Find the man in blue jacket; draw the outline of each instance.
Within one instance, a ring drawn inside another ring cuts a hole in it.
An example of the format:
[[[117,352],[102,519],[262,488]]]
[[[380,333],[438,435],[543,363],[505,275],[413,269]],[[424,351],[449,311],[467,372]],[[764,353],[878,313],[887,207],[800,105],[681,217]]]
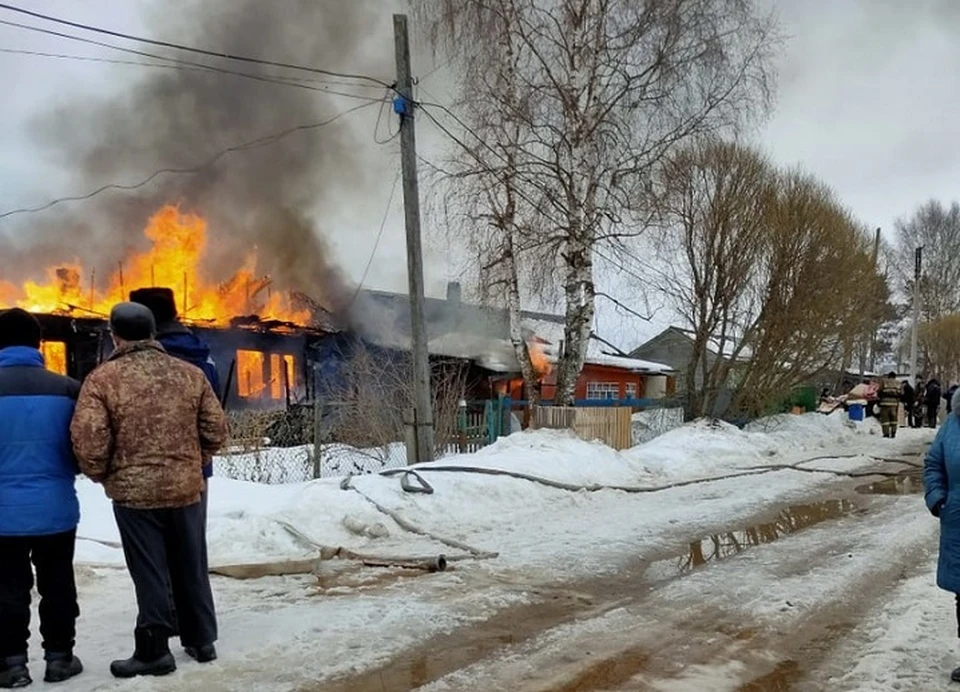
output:
[[[188,328],[179,322],[174,293],[170,288],[150,287],[135,290],[130,293],[129,300],[149,308],[153,314],[157,327],[156,339],[170,356],[194,365],[202,370],[217,396],[221,396],[218,372],[209,347]],[[206,528],[209,479],[213,473],[212,459],[208,459],[202,469],[205,482],[201,497],[201,511],[204,528]],[[204,663],[213,659],[202,651],[198,652],[196,646],[191,641],[191,633],[184,632],[181,627],[180,636],[190,655]],[[205,541],[202,546],[201,558],[204,569],[208,568],[208,559]]]
[[[80,674],[84,668],[73,652],[79,611],[73,566],[76,531],[79,520],[79,505],[74,484],[79,469],[72,451],[69,428],[80,386],[77,381],[47,371],[40,349],[42,328],[34,316],[18,308],[0,312],[0,688],[8,689],[28,686],[32,681],[27,667],[31,593],[36,569],[36,584],[40,595],[39,616],[46,662],[45,682],[61,682]]]

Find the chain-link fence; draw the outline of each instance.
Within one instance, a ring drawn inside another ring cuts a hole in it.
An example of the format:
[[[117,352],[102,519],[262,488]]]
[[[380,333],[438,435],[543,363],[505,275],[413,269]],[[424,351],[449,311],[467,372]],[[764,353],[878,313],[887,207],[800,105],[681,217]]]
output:
[[[223,453],[215,459],[215,474],[232,479],[267,484],[300,483],[319,478],[376,473],[387,468],[406,465],[406,448],[403,442],[384,442],[378,445],[354,446],[338,440],[340,428],[339,408],[335,405],[322,405],[316,415],[312,405],[292,407],[281,411],[262,412],[254,411],[230,412],[231,439]],[[312,440],[319,432],[320,444],[317,449]]]

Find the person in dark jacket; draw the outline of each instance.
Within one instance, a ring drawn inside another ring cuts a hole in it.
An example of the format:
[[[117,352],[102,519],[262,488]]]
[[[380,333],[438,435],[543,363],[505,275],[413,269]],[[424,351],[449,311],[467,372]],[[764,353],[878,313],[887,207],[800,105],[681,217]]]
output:
[[[215,394],[220,395],[220,383],[215,361],[213,360],[209,346],[179,321],[174,293],[171,289],[162,287],[151,287],[134,290],[129,294],[130,301],[148,307],[153,314],[157,330],[156,339],[169,355],[198,367],[205,375]],[[212,459],[206,459],[203,468],[204,486],[201,496],[201,510],[204,529],[206,531],[209,481],[213,474]],[[174,628],[181,638],[181,642],[185,648],[195,650],[198,646],[196,635],[188,631],[183,631],[178,620]],[[205,541],[202,546],[201,563],[204,569],[208,569],[208,558]],[[203,631],[210,629],[212,625],[199,628]]]
[[[916,399],[916,391],[907,379],[902,382],[901,399],[903,403],[906,417],[906,425],[913,427],[913,415]]]
[[[71,447],[69,428],[80,386],[75,380],[46,371],[41,348],[41,327],[36,318],[19,308],[0,312],[0,689],[24,687],[32,682],[27,665],[31,593],[36,569],[36,584],[40,595],[39,616],[46,668],[45,681],[59,683],[82,673],[82,662],[73,653],[79,611],[73,566],[76,531],[79,520],[79,505],[75,488],[78,466]]]
[[[939,588],[955,594],[958,631],[960,637],[960,391],[951,403],[952,414],[948,416],[929,449],[925,458],[924,473],[925,502],[928,509],[940,522],[939,556],[936,581]],[[960,667],[951,673],[951,679],[955,682],[960,682]]]
[[[938,421],[941,398],[941,389],[939,381],[934,378],[927,383],[925,390],[925,407],[927,427],[936,429]]]
[[[923,409],[926,398],[926,383],[918,378],[916,391],[915,402],[913,409],[912,423],[911,424],[913,428],[922,428],[924,421]]]
[[[948,417],[951,414],[953,409],[952,404],[955,393],[958,391],[958,385],[953,383],[943,396],[946,402],[946,408]]]

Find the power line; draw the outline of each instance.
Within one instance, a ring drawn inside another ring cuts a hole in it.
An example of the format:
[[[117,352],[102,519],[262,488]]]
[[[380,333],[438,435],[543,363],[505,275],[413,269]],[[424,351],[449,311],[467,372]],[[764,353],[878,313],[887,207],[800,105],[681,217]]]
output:
[[[393,202],[397,187],[401,177],[401,172],[399,168],[394,179],[386,207],[374,245],[361,278],[357,286],[356,290],[350,303],[350,308],[354,305],[363,287],[380,244]]]
[[[384,145],[388,144],[400,136],[400,129],[384,140],[380,140],[378,136],[384,112],[386,105],[390,102],[389,98],[385,98],[378,112],[377,120],[375,125],[373,137],[375,142],[379,145]],[[389,97],[389,90],[386,96]],[[389,122],[388,124],[388,134],[389,132]]]
[[[164,41],[156,40],[72,21],[36,12],[4,3],[0,3],[0,8],[39,19],[83,30],[156,46],[178,50],[208,56],[248,63],[257,64],[309,72],[334,77],[369,82],[388,88],[392,88],[388,82],[369,76],[345,73],[289,63],[261,59],[219,51],[215,51]]]
[[[3,25],[57,37],[86,44],[93,45],[117,51],[172,63],[169,67],[183,66],[200,71],[205,71],[230,75],[262,82],[280,84],[315,91],[354,98],[372,98],[370,97],[311,86],[302,79],[261,75],[238,71],[197,62],[173,58],[153,53],[142,51],[82,37],[5,20],[0,20],[0,25]],[[36,55],[66,59],[68,55],[6,49],[8,53],[20,52]],[[99,61],[104,59],[79,56],[69,56],[74,59]],[[349,86],[357,88],[371,88],[366,86],[334,83],[338,86]],[[148,65],[131,61],[131,64]],[[152,63],[151,67],[163,67]]]
[[[166,168],[155,171],[139,182],[130,184],[111,183],[84,195],[57,198],[37,207],[15,209],[0,213],[0,220],[17,215],[41,212],[63,203],[85,201],[110,190],[132,191],[144,187],[163,174],[196,174],[213,166],[221,159],[231,153],[251,150],[275,143],[295,133],[319,129],[332,123],[347,115],[372,106],[375,102],[360,104],[327,119],[319,122],[292,127],[282,131],[224,149],[197,166],[182,168]]]

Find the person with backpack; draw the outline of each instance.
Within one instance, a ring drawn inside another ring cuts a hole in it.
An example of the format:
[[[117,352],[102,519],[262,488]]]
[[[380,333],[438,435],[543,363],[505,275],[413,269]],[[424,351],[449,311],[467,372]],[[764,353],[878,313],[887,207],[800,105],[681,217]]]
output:
[[[0,312],[0,689],[20,688],[32,684],[28,663],[32,590],[36,571],[36,585],[40,596],[39,617],[46,669],[45,682],[63,682],[83,672],[81,660],[73,654],[79,610],[73,562],[80,511],[75,485],[78,468],[71,446],[69,429],[80,387],[78,381],[47,371],[41,349],[42,326],[34,316],[20,308]]]

